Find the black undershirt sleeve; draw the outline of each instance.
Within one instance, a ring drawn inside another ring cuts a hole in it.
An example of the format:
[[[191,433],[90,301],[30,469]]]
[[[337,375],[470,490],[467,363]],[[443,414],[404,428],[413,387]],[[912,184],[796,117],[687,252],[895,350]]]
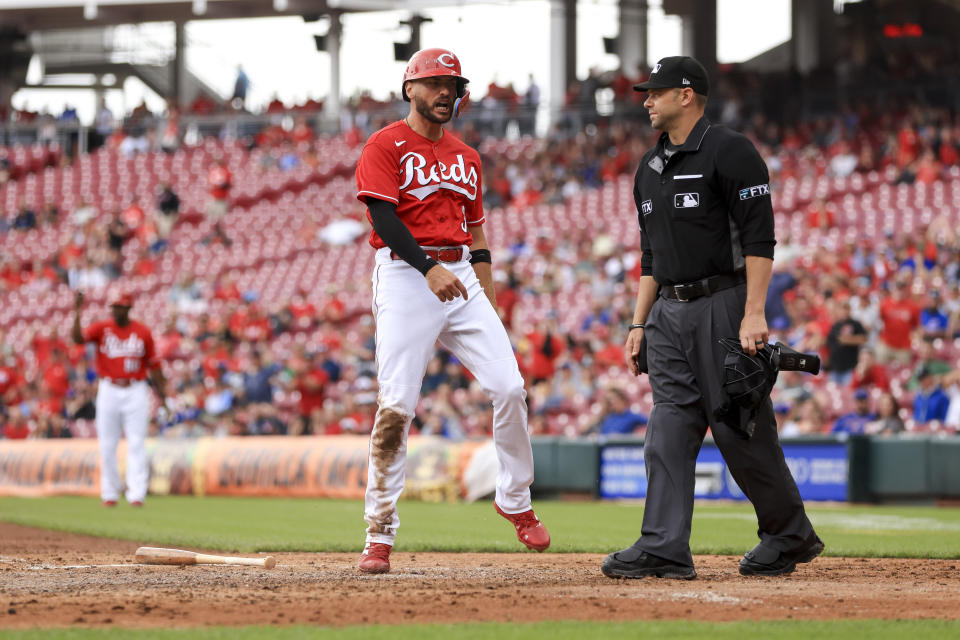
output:
[[[367,205],[370,212],[374,230],[384,243],[403,260],[425,275],[437,262],[426,255],[407,228],[396,214],[396,205],[388,201],[367,197]]]

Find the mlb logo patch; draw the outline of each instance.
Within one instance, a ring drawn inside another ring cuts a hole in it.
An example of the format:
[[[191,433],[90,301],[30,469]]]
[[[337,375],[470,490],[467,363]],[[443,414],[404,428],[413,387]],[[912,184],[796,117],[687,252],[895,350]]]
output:
[[[652,212],[653,208],[652,204],[652,200],[646,200],[641,203],[641,213],[644,215],[648,215]]]
[[[699,207],[700,201],[699,193],[679,193],[675,195],[675,208],[694,208]]]

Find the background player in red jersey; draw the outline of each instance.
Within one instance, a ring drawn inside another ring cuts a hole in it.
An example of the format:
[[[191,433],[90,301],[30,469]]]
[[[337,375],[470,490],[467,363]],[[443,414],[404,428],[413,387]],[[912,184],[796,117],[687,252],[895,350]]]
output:
[[[146,495],[149,473],[145,444],[148,429],[149,407],[146,378],[148,372],[163,405],[166,395],[166,382],[154,351],[154,343],[150,330],[144,325],[129,318],[132,299],[128,294],[116,294],[110,301],[112,319],[94,323],[85,330],[81,328],[80,313],[83,303],[83,293],[77,292],[72,337],[77,344],[96,342],[96,369],[99,379],[96,403],[96,425],[101,461],[101,496],[104,506],[115,506],[122,487],[117,462],[116,449],[122,433],[127,438],[126,498],[132,506],[142,506]]]
[[[376,318],[376,355],[379,387],[378,408],[371,437],[369,469],[365,503],[366,547],[357,567],[366,574],[390,571],[389,557],[399,523],[396,504],[404,485],[406,441],[425,371],[438,341],[466,365],[492,399],[494,410],[493,436],[498,458],[498,479],[494,507],[516,527],[518,539],[530,548],[541,552],[550,545],[549,534],[532,511],[529,487],[533,479],[533,459],[528,432],[524,385],[510,341],[497,313],[489,248],[484,234],[480,160],[477,152],[443,129],[468,93],[457,56],[443,49],[428,49],[417,52],[409,61],[402,84],[402,96],[411,103],[409,116],[374,133],[367,142],[357,168],[358,199],[367,204],[373,229],[368,242],[377,250],[373,284],[373,308]]]

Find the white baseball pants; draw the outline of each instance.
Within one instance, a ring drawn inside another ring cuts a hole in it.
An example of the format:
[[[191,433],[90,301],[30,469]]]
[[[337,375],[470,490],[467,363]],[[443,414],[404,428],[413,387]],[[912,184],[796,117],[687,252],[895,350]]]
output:
[[[123,486],[120,479],[116,452],[122,433],[127,441],[126,488],[125,497],[129,502],[143,501],[147,493],[149,472],[145,443],[148,430],[149,407],[148,386],[145,381],[132,382],[128,387],[118,386],[105,379],[99,381],[96,403],[96,424],[101,464],[101,500],[117,500]]]
[[[377,251],[373,279],[373,310],[376,320],[376,352],[379,384],[378,409],[372,434],[365,502],[365,519],[368,524],[366,541],[393,545],[399,522],[396,506],[404,485],[407,436],[429,360],[433,357],[437,340],[467,367],[493,402],[493,435],[498,461],[496,502],[506,513],[519,513],[532,508],[529,487],[533,480],[533,459],[528,430],[524,383],[505,328],[486,296],[468,260],[441,264],[460,278],[469,296],[442,303],[429,289],[423,275],[403,261],[391,259],[389,248]]]

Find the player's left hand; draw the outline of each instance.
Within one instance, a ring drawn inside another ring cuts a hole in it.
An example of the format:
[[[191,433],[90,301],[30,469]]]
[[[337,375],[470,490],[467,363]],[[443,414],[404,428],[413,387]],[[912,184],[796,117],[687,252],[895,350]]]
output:
[[[763,313],[754,313],[745,315],[741,323],[739,334],[741,346],[744,352],[752,356],[768,342],[769,334],[765,317]]]

